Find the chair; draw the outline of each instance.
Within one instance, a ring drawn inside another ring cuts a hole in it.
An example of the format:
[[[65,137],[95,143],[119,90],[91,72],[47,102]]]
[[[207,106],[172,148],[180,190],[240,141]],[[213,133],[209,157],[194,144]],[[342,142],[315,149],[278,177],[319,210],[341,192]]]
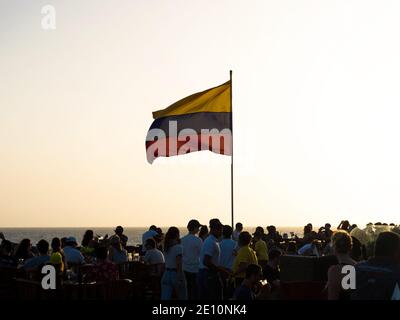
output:
[[[92,264],[84,264],[86,265],[81,265],[75,269],[78,278],[78,282],[81,283],[86,282],[86,277],[88,273],[92,270],[94,265]]]
[[[106,294],[105,298],[108,300],[127,300],[131,298],[132,296],[132,280],[128,279],[121,279],[119,280],[113,280],[106,283]]]
[[[40,300],[41,298],[41,290],[42,290],[40,282],[23,279],[16,279],[16,295],[18,299],[25,300]]]

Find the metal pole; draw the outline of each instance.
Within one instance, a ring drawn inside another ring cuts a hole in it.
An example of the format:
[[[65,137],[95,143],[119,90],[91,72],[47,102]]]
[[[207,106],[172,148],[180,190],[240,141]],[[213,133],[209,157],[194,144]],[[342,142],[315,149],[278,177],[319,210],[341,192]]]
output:
[[[232,70],[230,70],[230,99],[231,111],[230,115],[231,125],[231,222],[233,230],[234,228],[234,182],[233,177],[234,169],[233,144],[233,114],[232,93],[233,89],[232,82]]]

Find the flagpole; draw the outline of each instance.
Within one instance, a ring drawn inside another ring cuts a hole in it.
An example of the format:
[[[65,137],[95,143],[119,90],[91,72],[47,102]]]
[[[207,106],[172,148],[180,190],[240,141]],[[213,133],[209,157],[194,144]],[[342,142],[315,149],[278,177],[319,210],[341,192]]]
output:
[[[233,175],[234,169],[233,146],[233,114],[232,93],[232,70],[230,70],[230,98],[231,112],[230,116],[231,128],[231,223],[233,229],[234,227],[234,184]]]

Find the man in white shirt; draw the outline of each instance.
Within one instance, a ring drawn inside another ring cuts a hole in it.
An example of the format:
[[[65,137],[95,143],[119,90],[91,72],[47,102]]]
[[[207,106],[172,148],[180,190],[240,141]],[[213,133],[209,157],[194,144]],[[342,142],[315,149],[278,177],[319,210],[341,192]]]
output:
[[[145,244],[147,239],[153,238],[157,236],[158,236],[158,234],[156,230],[158,228],[154,225],[153,225],[151,226],[150,226],[149,230],[145,232],[144,233],[142,236],[142,252],[145,253],[146,251],[146,249]]]
[[[233,232],[232,237],[234,241],[238,242],[239,236],[243,229],[243,227],[242,223],[238,222],[235,226],[235,230]]]
[[[202,248],[203,242],[197,235],[201,226],[198,220],[190,220],[187,226],[189,233],[181,239],[181,243],[183,247],[183,268],[185,275],[187,284],[188,296],[188,300],[197,300],[197,290],[196,281],[199,268],[200,258],[200,253]]]
[[[222,284],[220,274],[230,274],[225,268],[219,266],[220,256],[220,247],[218,241],[222,234],[223,226],[219,219],[210,219],[210,231],[209,235],[204,242],[202,248],[200,255],[200,267],[198,275],[198,298],[204,300],[222,300]]]
[[[77,245],[77,242],[75,237],[70,237],[65,240],[66,245],[63,249],[65,257],[66,263],[70,265],[73,264],[78,264],[76,265],[84,264],[84,258],[81,252],[77,249],[76,250]]]

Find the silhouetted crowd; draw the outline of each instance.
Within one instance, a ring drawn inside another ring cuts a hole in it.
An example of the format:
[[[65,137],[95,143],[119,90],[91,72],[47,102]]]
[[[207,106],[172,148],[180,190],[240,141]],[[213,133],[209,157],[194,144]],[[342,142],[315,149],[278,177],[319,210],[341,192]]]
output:
[[[134,248],[127,245],[128,239],[121,226],[116,227],[114,236],[97,237],[92,230],[86,230],[80,245],[74,237],[52,239],[51,244],[42,239],[33,247],[29,239],[24,239],[18,244],[13,244],[0,233],[0,272],[6,268],[13,268],[29,273],[49,263],[56,268],[60,281],[75,281],[98,282],[117,280],[122,276],[119,266],[133,262],[145,265],[148,273],[159,285],[159,299],[164,300],[176,299],[185,300],[252,300],[301,299],[309,298],[339,300],[362,300],[367,299],[400,300],[400,228],[394,224],[368,223],[364,229],[343,220],[334,231],[328,223],[316,231],[311,224],[305,225],[302,238],[294,234],[280,234],[275,226],[258,227],[251,233],[245,230],[241,223],[237,223],[234,230],[231,226],[222,224],[219,219],[211,219],[206,226],[195,220],[190,220],[187,225],[187,234],[181,236],[178,227],[170,227],[164,235],[162,229],[152,225],[142,236],[142,244]],[[74,270],[75,266],[85,267],[84,279],[80,279]]]

